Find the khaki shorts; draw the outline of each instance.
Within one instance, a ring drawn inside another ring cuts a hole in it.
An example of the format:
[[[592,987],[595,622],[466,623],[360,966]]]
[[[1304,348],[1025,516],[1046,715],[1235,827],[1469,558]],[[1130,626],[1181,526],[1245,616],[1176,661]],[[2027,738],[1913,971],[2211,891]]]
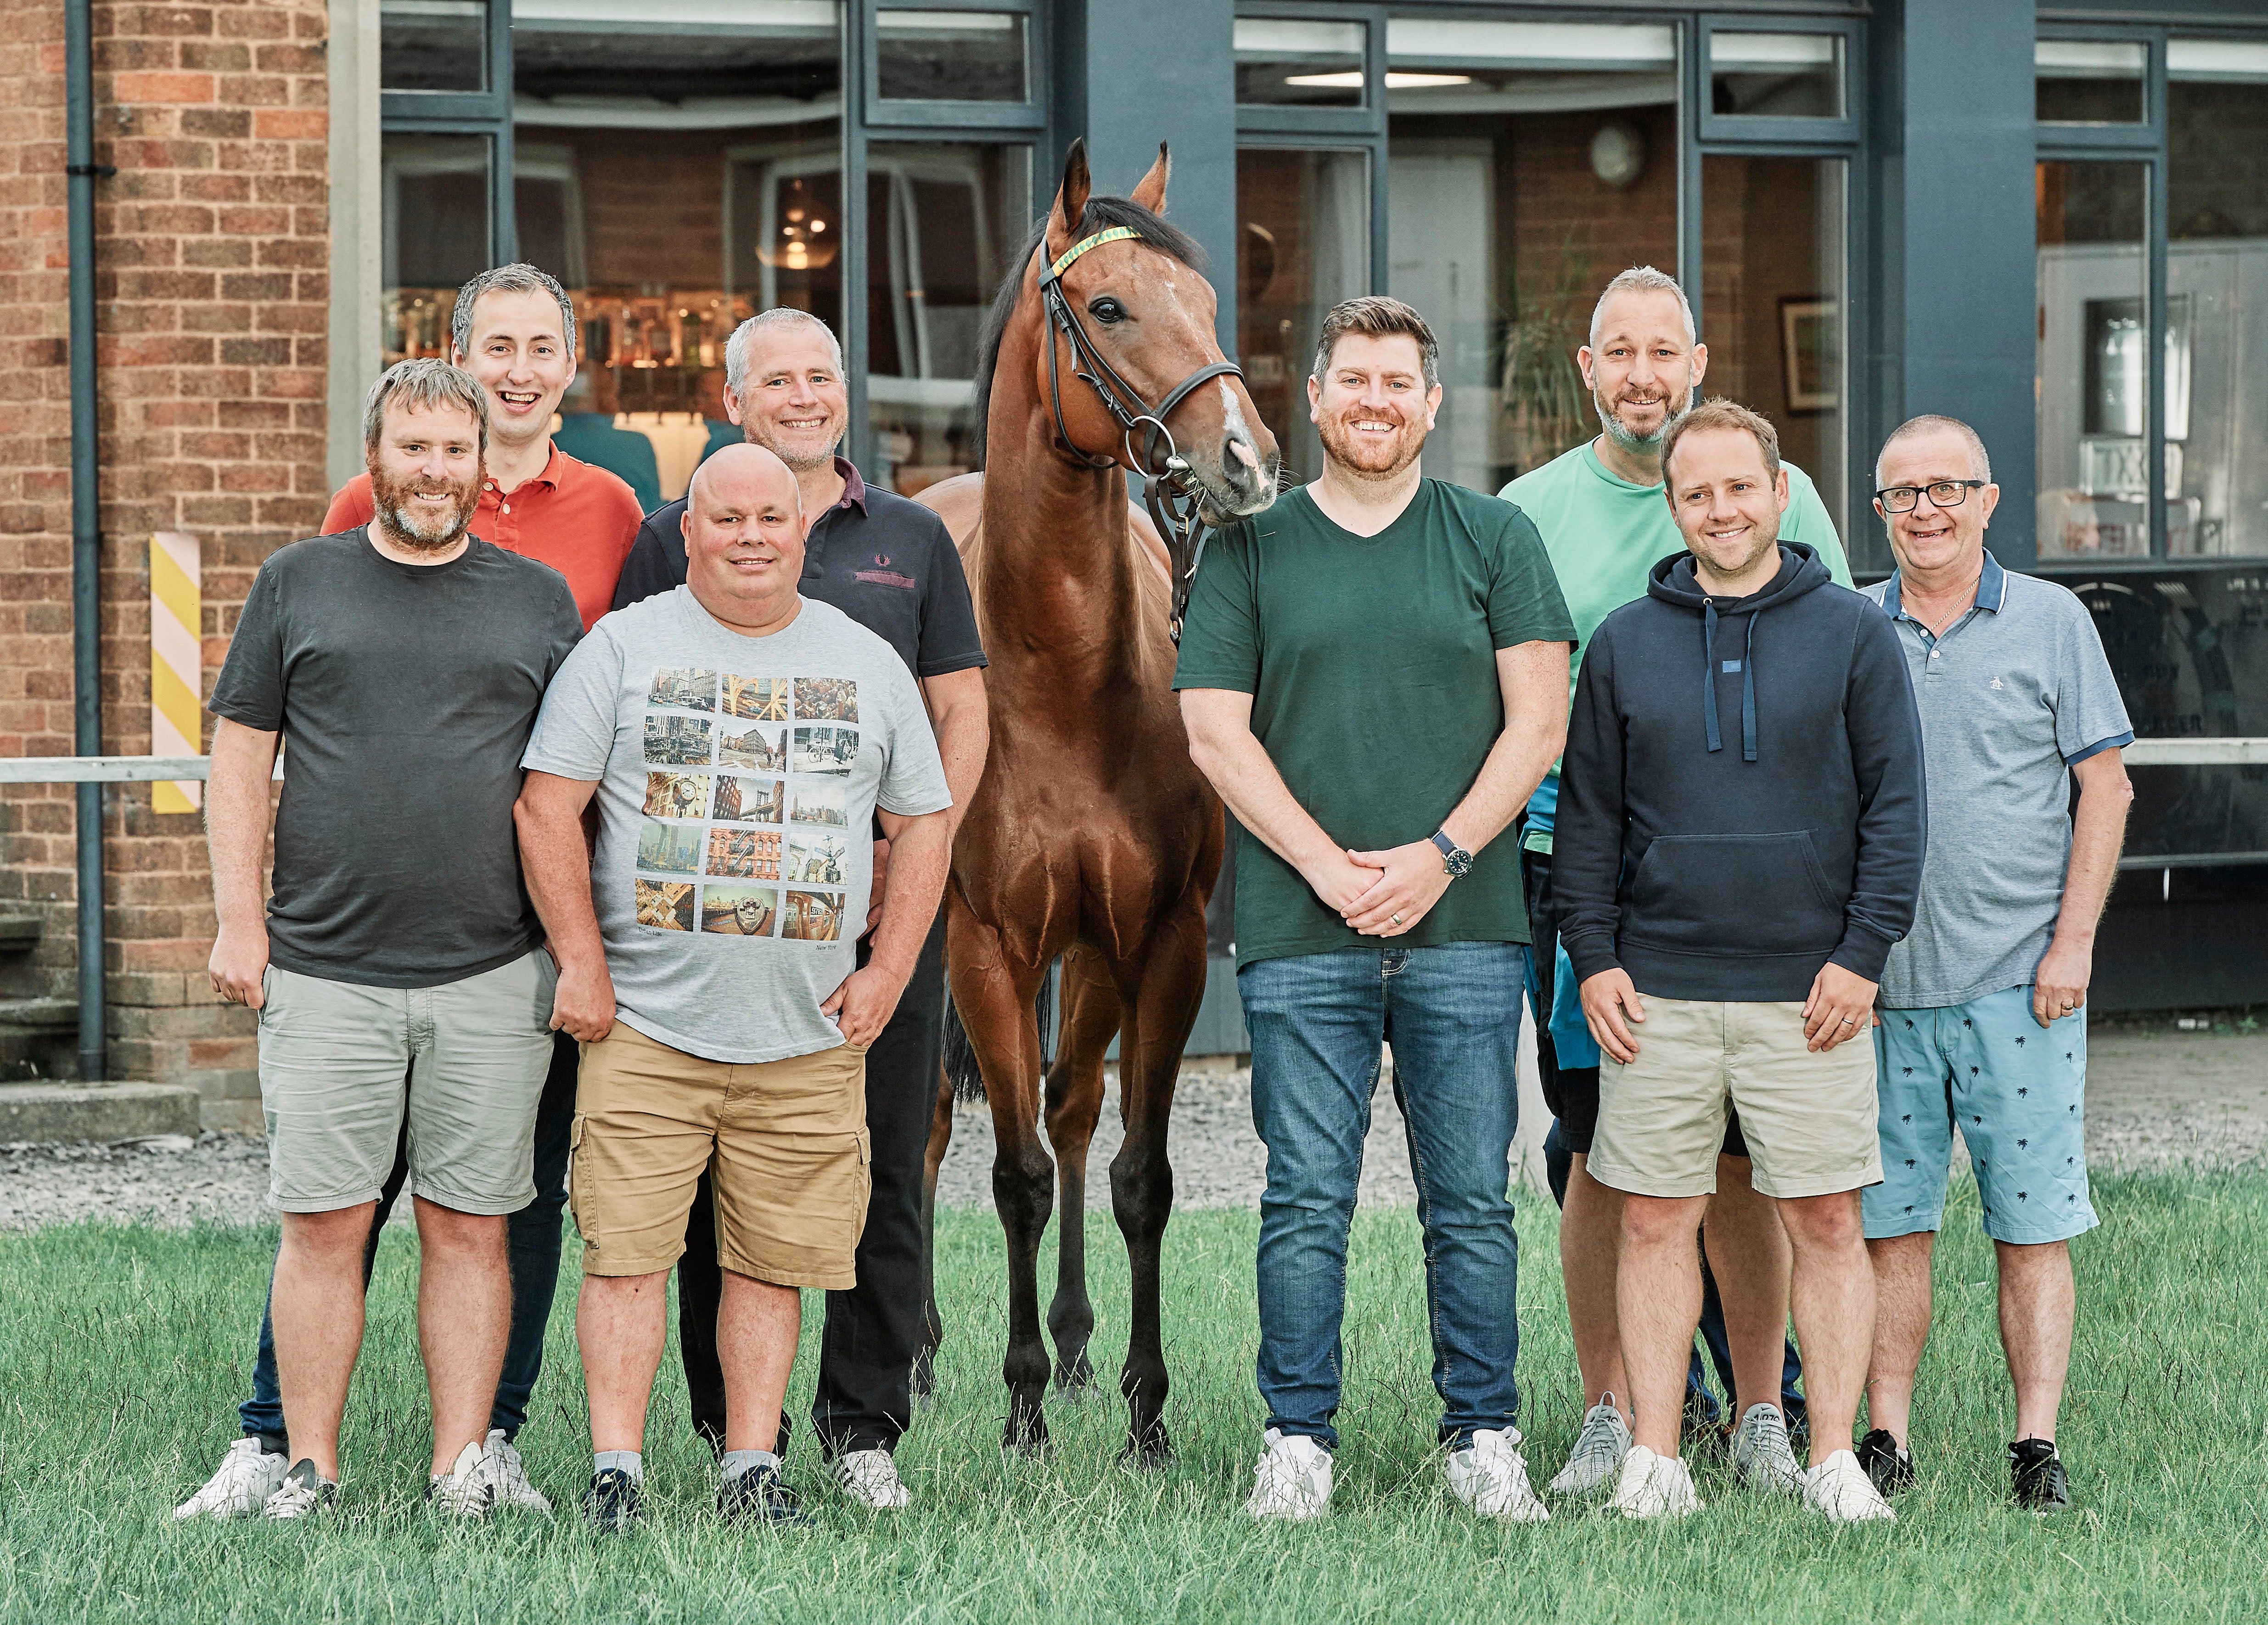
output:
[[[1602,1184],[1629,1193],[1672,1199],[1713,1193],[1729,1105],[1736,1109],[1753,1163],[1753,1188],[1777,1198],[1799,1198],[1858,1190],[1881,1182],[1874,1047],[1865,1032],[1822,1053],[1807,1049],[1801,1002],[1727,1003],[1683,1001],[1641,993],[1647,1020],[1635,1025],[1639,1057],[1628,1066],[1602,1058],[1600,1119],[1587,1168]]]
[[[705,1060],[662,1044],[618,1020],[604,1040],[583,1047],[572,1136],[571,1205],[585,1244],[584,1271],[600,1276],[639,1276],[671,1269],[685,1251],[687,1222],[701,1173],[713,1165],[718,1259],[722,1268],[777,1285],[840,1289],[855,1285],[854,1253],[864,1226],[870,1190],[870,1143],[865,1126],[865,1048],[846,1045],[770,1062],[738,1065]]]
[[[490,1216],[517,1212],[532,1201],[534,1121],[554,1048],[549,1022],[558,974],[549,955],[539,949],[490,971],[432,987],[405,989],[335,981],[268,965],[259,1019],[259,1075],[271,1163],[271,1198],[285,1213],[333,1212],[375,1200],[404,1149],[414,1193],[452,1211]]]

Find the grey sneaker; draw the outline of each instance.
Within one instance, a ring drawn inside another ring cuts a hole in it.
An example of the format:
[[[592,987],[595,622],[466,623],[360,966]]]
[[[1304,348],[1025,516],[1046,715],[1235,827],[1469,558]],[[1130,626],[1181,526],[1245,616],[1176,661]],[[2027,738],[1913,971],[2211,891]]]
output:
[[[1771,1494],[1795,1494],[1799,1488],[1800,1468],[1792,1447],[1783,1415],[1776,1405],[1760,1402],[1748,1409],[1730,1438],[1730,1455],[1734,1472],[1742,1483],[1751,1489]]]
[[[552,1511],[551,1503],[529,1481],[519,1453],[500,1429],[490,1431],[483,1446],[495,1507],[523,1510],[549,1516]]]
[[[263,1451],[259,1440],[247,1436],[230,1445],[215,1473],[197,1492],[173,1510],[176,1521],[203,1518],[221,1519],[254,1516],[281,1486],[290,1464],[285,1455]]]
[[[1562,1470],[1546,1487],[1551,1494],[1577,1496],[1594,1493],[1612,1481],[1631,1444],[1631,1436],[1611,1391],[1585,1414],[1584,1423]]]
[[[261,1515],[269,1519],[286,1520],[313,1517],[329,1506],[338,1495],[338,1482],[322,1478],[312,1459],[303,1459],[290,1468],[279,1487],[263,1503]]]

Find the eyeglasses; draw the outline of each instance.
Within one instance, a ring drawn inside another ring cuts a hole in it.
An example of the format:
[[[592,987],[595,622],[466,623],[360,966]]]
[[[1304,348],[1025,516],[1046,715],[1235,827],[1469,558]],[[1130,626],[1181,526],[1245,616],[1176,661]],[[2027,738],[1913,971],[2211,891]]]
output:
[[[1913,511],[1925,490],[1933,506],[1947,510],[1962,506],[1970,490],[1983,489],[1989,482],[1979,479],[1937,481],[1925,487],[1895,486],[1878,491],[1874,495],[1886,512],[1901,513]]]

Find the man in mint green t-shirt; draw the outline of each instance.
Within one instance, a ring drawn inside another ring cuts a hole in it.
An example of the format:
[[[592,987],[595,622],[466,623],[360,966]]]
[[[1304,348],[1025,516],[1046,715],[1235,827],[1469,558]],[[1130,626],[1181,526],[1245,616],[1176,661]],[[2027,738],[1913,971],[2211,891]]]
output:
[[[1574,635],[1535,529],[1513,505],[1422,476],[1418,456],[1439,406],[1438,348],[1422,316],[1399,300],[1366,297],[1340,304],[1325,320],[1307,398],[1327,455],[1322,476],[1214,538],[1194,584],[1175,676],[1194,758],[1239,817],[1236,912],[1239,989],[1252,1043],[1254,1122],[1269,1151],[1257,1254],[1260,1393],[1270,1412],[1248,1512],[1262,1518],[1312,1518],[1329,1506],[1340,1387],[1347,1233],[1386,1040],[1419,1187],[1443,1460],[1451,1491],[1480,1515],[1528,1522],[1545,1518],[1517,1448],[1517,1236],[1506,1193],[1528,941],[1519,855],[1505,832],[1565,741],[1566,646]]]
[[[1579,360],[1603,432],[1509,483],[1500,493],[1535,521],[1578,632],[1570,682],[1597,626],[1613,611],[1646,595],[1648,569],[1661,558],[1687,550],[1665,494],[1659,450],[1669,425],[1697,401],[1708,359],[1681,287],[1664,272],[1641,266],[1616,275],[1601,295]],[[1548,890],[1559,779],[1556,764],[1529,801],[1521,838],[1541,1081],[1557,1124],[1545,1150],[1554,1187],[1562,1199],[1561,1253],[1577,1355],[1590,1409],[1568,1464],[1550,1487],[1562,1493],[1586,1493],[1607,1483],[1630,1437],[1614,1296],[1619,1196],[1592,1178],[1586,1167],[1598,1109],[1599,1052],[1587,1030],[1553,922]],[[1793,1350],[1786,1349],[1768,1303],[1721,1304],[1712,1289],[1702,1327],[1720,1366],[1732,1365],[1739,1411],[1776,1400],[1788,1426],[1803,1424]],[[1788,1272],[1776,1220],[1749,1189],[1747,1150],[1736,1118],[1729,1128],[1707,1235],[1720,1284],[1740,1300],[1748,1277],[1777,1273],[1782,1297]],[[1790,489],[1780,538],[1814,547],[1838,585],[1852,585],[1843,546],[1810,476],[1783,462]],[[1688,1401],[1713,1414],[1696,1360]]]

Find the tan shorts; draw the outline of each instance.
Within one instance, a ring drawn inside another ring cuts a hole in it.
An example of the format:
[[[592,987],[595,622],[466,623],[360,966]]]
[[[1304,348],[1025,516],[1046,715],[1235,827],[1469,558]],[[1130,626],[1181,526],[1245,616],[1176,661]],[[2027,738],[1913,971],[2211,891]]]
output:
[[[1640,1053],[1630,1066],[1602,1058],[1600,1115],[1587,1171],[1603,1184],[1628,1193],[1673,1199],[1713,1193],[1729,1104],[1736,1109],[1753,1163],[1753,1188],[1777,1198],[1797,1198],[1852,1191],[1881,1182],[1874,1046],[1864,1031],[1826,1053],[1807,1049],[1801,1002],[1727,1003],[1683,1001],[1641,993],[1647,1020],[1634,1026]]]
[[[571,1205],[585,1244],[584,1271],[600,1276],[637,1276],[671,1269],[685,1251],[687,1222],[701,1173],[713,1163],[718,1259],[722,1268],[777,1285],[839,1289],[855,1285],[854,1253],[865,1223],[870,1190],[870,1143],[864,1120],[865,1048],[847,1045],[765,1063],[737,1065],[704,1060],[659,1043],[618,1020],[604,1040],[583,1047],[572,1136]]]

